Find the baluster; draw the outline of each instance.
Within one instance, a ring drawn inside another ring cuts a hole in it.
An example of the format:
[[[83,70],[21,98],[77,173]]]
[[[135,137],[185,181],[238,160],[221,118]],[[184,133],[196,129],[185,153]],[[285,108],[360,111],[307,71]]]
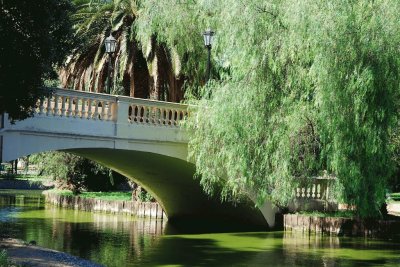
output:
[[[131,123],[132,123],[133,113],[133,109],[132,104],[129,104],[128,107],[128,122]]]
[[[87,99],[87,117],[85,118],[90,119],[91,119],[92,113],[92,101],[89,97],[89,99]]]
[[[161,112],[162,109],[157,107],[156,110],[156,119],[157,121],[156,120],[157,125],[162,125]]]
[[[87,108],[86,102],[87,100],[86,98],[82,98],[81,101],[81,117],[82,119],[87,118],[88,113]]]
[[[312,198],[315,198],[316,185],[314,183],[312,186]]]
[[[173,124],[171,125],[176,126],[177,125],[178,115],[178,111],[177,110],[173,110]]]
[[[153,107],[149,107],[149,124],[155,124],[155,108]]]
[[[151,109],[151,113],[152,123],[156,125],[158,124],[157,119],[158,121],[158,113],[157,115],[158,108],[156,107],[152,107]]]
[[[181,111],[177,110],[174,112],[176,113],[175,126],[179,126],[180,116],[180,112]]]
[[[53,116],[57,116],[59,114],[58,107],[58,101],[59,97],[56,93],[54,96],[54,103],[53,112]]]
[[[170,109],[168,111],[168,125],[172,126],[173,124],[173,118],[174,116],[173,111],[174,110]]]
[[[117,104],[111,101],[107,101],[107,120],[111,121],[113,118],[113,113],[112,115],[113,109],[113,105],[115,105]]]
[[[310,191],[311,191],[310,187],[307,187],[307,198],[311,197],[310,196]]]
[[[151,124],[152,122],[152,108],[148,106],[146,108],[146,122],[147,124]]]
[[[297,187],[296,190],[296,196],[299,197],[301,196],[300,190],[301,189]]]
[[[75,109],[74,116],[75,118],[79,118],[80,117],[79,112],[79,98],[77,97],[73,99],[75,100]]]
[[[173,120],[174,116],[173,111],[174,110],[170,109],[168,111],[169,118],[168,119],[168,125],[173,126]]]
[[[151,111],[149,107],[148,106],[144,106],[144,122],[145,124],[149,124],[150,123],[151,115],[150,116]]]
[[[165,114],[165,125],[168,125],[166,126],[170,125],[170,114],[171,116],[170,111],[169,109],[166,109],[164,110]]]
[[[144,106],[141,106],[140,109],[141,113],[140,114],[140,122],[144,124],[145,122],[146,124],[146,110]]]
[[[305,197],[306,193],[305,195],[305,188],[304,187],[300,190],[302,190],[302,197]]]
[[[178,122],[179,116],[179,111],[178,110],[174,110],[173,112],[174,116],[174,124],[172,125],[176,126]]]
[[[40,98],[39,103],[39,115],[43,115],[44,111],[44,98]]]
[[[103,100],[100,101],[101,108],[100,119],[103,120],[107,120],[106,118],[106,114],[105,101]]]
[[[61,96],[61,101],[62,101],[61,105],[60,116],[65,116],[65,112],[66,110],[65,106],[66,98],[65,96]]]
[[[317,186],[317,198],[320,199],[321,195],[321,187],[319,183]]]
[[[36,102],[35,106],[34,111],[35,114],[39,114],[40,104],[40,100],[39,98]]]
[[[93,119],[96,120],[99,118],[99,114],[98,110],[99,100],[95,100],[94,103],[94,108]]]
[[[51,112],[51,97],[48,97],[47,100],[47,104],[46,115],[49,116]]]
[[[138,123],[144,123],[144,115],[145,111],[143,106],[138,106]]]
[[[181,109],[179,112],[179,118],[178,125],[179,127],[181,120],[182,122],[183,116],[183,112]]]
[[[71,117],[72,115],[72,111],[73,99],[70,95],[68,98],[68,109],[66,115],[67,117]]]
[[[160,114],[160,125],[164,125],[165,123],[165,110],[164,108],[160,108],[159,110]]]
[[[133,120],[135,123],[139,123],[140,119],[139,117],[140,111],[140,109],[138,105],[134,105],[133,108],[134,106],[133,111]]]

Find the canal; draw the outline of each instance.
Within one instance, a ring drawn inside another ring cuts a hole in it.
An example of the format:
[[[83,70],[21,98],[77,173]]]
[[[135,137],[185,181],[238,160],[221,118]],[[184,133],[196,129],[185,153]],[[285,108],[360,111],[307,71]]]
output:
[[[20,191],[0,190],[0,235],[7,235],[27,241],[35,240],[38,245],[68,253],[107,266],[249,266],[389,266],[400,266],[400,240],[387,240],[335,237],[278,232],[179,234],[167,224],[160,221],[134,218],[130,216],[93,213],[56,208],[45,203],[40,191]]]

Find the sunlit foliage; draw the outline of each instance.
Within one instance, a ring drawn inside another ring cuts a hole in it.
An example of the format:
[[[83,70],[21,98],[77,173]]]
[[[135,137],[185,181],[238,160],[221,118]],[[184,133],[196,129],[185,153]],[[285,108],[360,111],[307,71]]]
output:
[[[201,182],[207,192],[211,193],[221,187],[223,197],[230,198],[245,192],[256,194],[259,205],[269,198],[278,204],[286,204],[293,196],[294,186],[300,181],[320,174],[324,171],[336,176],[343,187],[343,200],[347,203],[356,205],[358,214],[363,217],[376,215],[384,199],[386,182],[393,170],[392,151],[389,140],[396,118],[396,104],[399,86],[399,22],[400,2],[387,0],[369,1],[310,0],[300,1],[288,0],[220,1],[168,1],[144,1],[153,7],[146,12],[156,14],[139,32],[154,31],[168,43],[177,45],[177,53],[198,55],[197,60],[185,60],[182,69],[198,80],[204,70],[205,52],[201,45],[201,31],[210,25],[217,33],[216,43],[213,49],[214,72],[218,71],[219,79],[209,84],[205,89],[212,92],[210,100],[206,95],[202,100],[193,102],[198,105],[189,123],[194,131],[189,146]]]

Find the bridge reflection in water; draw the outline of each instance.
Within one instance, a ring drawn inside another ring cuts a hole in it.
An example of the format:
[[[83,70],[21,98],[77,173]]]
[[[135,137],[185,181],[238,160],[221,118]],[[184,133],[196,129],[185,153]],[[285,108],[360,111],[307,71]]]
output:
[[[273,232],[221,233],[185,234],[165,235],[170,225],[160,221],[144,220],[136,220],[130,216],[121,216],[110,214],[100,214],[71,210],[59,209],[52,206],[44,205],[42,195],[21,192],[13,196],[11,192],[6,193],[0,189],[0,203],[11,203],[0,205],[0,233],[7,231],[14,237],[28,241],[36,240],[39,245],[73,254],[96,262],[108,267],[131,266],[164,266],[168,265],[177,266],[399,266],[398,241],[357,238],[330,237],[323,235],[312,235],[292,232]]]

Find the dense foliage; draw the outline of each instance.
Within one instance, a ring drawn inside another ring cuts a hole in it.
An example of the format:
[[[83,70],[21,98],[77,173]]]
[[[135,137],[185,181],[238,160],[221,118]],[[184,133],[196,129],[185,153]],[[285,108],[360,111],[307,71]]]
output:
[[[136,33],[135,22],[140,15],[139,10],[140,1],[132,0],[114,0],[110,1],[94,0],[73,0],[76,9],[73,18],[76,39],[80,40],[75,47],[67,62],[66,66],[61,69],[60,73],[61,83],[63,87],[74,89],[132,96],[136,97],[157,99],[178,102],[183,98],[183,78],[180,73],[180,61],[173,46],[166,47],[163,42],[157,41],[156,35],[146,36],[141,43],[140,36]],[[111,58],[105,53],[104,40],[110,33],[117,40],[116,51]],[[112,70],[112,87],[109,93],[105,91],[108,78],[108,64],[111,59]]]
[[[59,182],[58,188],[62,188],[69,189],[75,192],[78,192],[82,190],[99,191],[108,191],[114,189],[116,185],[125,180],[124,177],[97,163],[73,154],[64,152],[47,152],[49,153],[44,153],[33,155],[30,158],[31,163],[37,164],[42,174],[48,175]]]
[[[305,183],[312,177],[326,173],[337,177],[344,201],[357,207],[358,216],[376,216],[385,196],[388,181],[400,167],[399,130],[397,119],[399,83],[399,70],[400,24],[397,17],[400,12],[400,2],[389,0],[364,1],[312,0],[195,1],[189,0],[117,0],[111,1],[75,0],[77,11],[74,16],[75,35],[81,37],[82,45],[77,45],[62,75],[66,86],[71,85],[79,89],[101,91],[105,81],[106,59],[103,46],[104,37],[111,31],[118,40],[117,59],[114,63],[116,84],[121,83],[125,94],[143,97],[154,96],[159,99],[179,101],[181,97],[160,96],[181,90],[183,76],[187,87],[191,89],[187,96],[195,106],[188,124],[193,131],[189,145],[190,155],[196,164],[197,173],[204,188],[210,194],[218,192],[226,199],[236,198],[246,192],[261,204],[268,199],[279,205],[284,205],[293,197],[294,187],[299,183]],[[212,56],[214,80],[204,86],[206,55],[201,34],[209,26],[217,32]]]
[[[0,5],[0,113],[7,111],[12,119],[22,119],[32,114],[32,110],[37,100],[42,94],[40,89],[44,84],[44,80],[56,77],[53,67],[63,61],[71,46],[72,30],[72,25],[69,18],[72,8],[69,0],[39,0],[35,1],[27,0],[1,0]]]
[[[213,63],[220,78],[203,88],[212,92],[211,100],[206,97],[199,101],[194,101],[197,107],[190,123],[194,132],[189,145],[191,155],[196,162],[197,172],[206,191],[212,193],[221,189],[224,198],[236,197],[243,191],[257,197],[259,205],[267,199],[283,205],[293,197],[293,186],[325,171],[337,177],[343,189],[343,201],[356,205],[358,214],[363,217],[376,215],[384,199],[387,180],[393,173],[393,149],[390,137],[396,127],[396,109],[399,87],[399,70],[400,24],[396,16],[400,11],[400,2],[387,0],[369,1],[310,0],[300,1],[289,0],[281,1],[270,0],[242,1],[174,1],[144,1],[142,15],[137,20],[138,34],[156,33],[159,39],[167,43],[176,45],[179,56],[194,55],[194,60],[185,60],[181,66],[187,76],[194,80],[202,78],[199,72],[203,71],[205,52],[201,45],[201,32],[207,25],[217,31],[216,43],[213,49]]]

